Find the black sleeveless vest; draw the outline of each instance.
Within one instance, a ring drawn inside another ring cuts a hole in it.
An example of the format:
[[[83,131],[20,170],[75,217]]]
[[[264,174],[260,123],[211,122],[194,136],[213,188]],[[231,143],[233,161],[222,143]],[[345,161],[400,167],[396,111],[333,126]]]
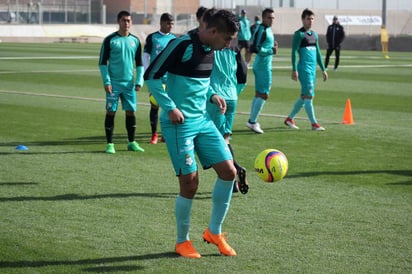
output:
[[[189,34],[192,40],[188,40],[187,43],[181,43],[187,45],[182,47],[183,52],[181,52],[181,56],[183,56],[184,52],[189,44],[192,43],[193,45],[193,53],[191,58],[187,61],[183,62],[180,60],[169,69],[169,72],[179,75],[194,78],[206,78],[210,77],[213,66],[214,60],[214,50],[205,51],[199,39],[198,33],[194,32]]]
[[[314,32],[312,31],[309,35],[303,27],[298,31],[300,31],[304,33],[304,39],[301,41],[300,48],[305,47],[312,46],[316,46],[316,37]]]

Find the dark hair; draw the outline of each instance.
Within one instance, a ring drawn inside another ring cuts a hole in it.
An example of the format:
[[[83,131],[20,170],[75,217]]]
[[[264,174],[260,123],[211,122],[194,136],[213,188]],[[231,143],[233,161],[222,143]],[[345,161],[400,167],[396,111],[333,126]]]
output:
[[[197,9],[196,13],[196,17],[198,20],[202,17],[204,13],[207,9],[206,7],[201,6]]]
[[[265,8],[262,12],[262,19],[264,17],[269,13],[274,13],[274,10],[270,8]]]
[[[254,18],[255,21],[260,21],[261,20],[259,15],[256,15]]]
[[[211,9],[206,9],[203,13],[203,15],[201,17],[203,22],[205,22],[207,24],[212,18],[212,17],[218,10],[214,8],[209,8]]]
[[[203,18],[207,26],[206,28],[210,28],[215,27],[219,33],[235,33],[239,31],[239,21],[236,15],[231,12],[227,10],[222,9],[215,12],[209,17],[211,18]]]
[[[131,16],[130,12],[126,11],[120,11],[117,16],[117,21],[119,21],[122,17],[127,16],[125,17]]]
[[[174,21],[174,17],[171,14],[167,13],[163,13],[160,18],[161,23],[162,22],[166,22],[164,21],[169,22]]]
[[[311,16],[314,15],[314,12],[310,10],[307,8],[303,10],[301,17],[303,19],[307,17],[307,16]]]

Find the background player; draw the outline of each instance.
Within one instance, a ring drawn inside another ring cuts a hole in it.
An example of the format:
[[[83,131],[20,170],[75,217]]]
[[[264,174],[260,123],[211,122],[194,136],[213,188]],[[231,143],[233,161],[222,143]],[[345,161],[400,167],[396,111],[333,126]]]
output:
[[[139,91],[143,84],[142,50],[140,40],[129,32],[132,24],[132,19],[130,13],[126,11],[122,11],[118,13],[117,20],[119,26],[119,30],[111,34],[104,39],[100,50],[99,67],[106,95],[106,105],[105,130],[107,142],[106,149],[106,153],[111,154],[115,154],[115,148],[113,143],[114,121],[119,99],[121,100],[122,106],[126,113],[125,121],[127,130],[128,142],[127,149],[131,151],[144,151],[135,140],[136,120],[135,114],[136,108],[136,91]],[[136,76],[134,80],[134,70],[136,67]]]
[[[313,104],[313,99],[315,95],[316,69],[317,63],[322,70],[323,80],[326,81],[328,77],[323,61],[318,41],[318,34],[311,29],[314,19],[314,14],[310,9],[305,9],[302,13],[301,18],[303,27],[296,31],[293,37],[291,61],[292,61],[292,73],[291,78],[295,81],[299,80],[301,87],[301,95],[296,101],[291,112],[284,122],[288,126],[293,129],[299,129],[295,124],[294,118],[303,106],[312,125],[312,130],[321,131],[326,130],[318,124],[316,119]],[[297,55],[299,55],[299,60],[297,63]]]
[[[160,18],[160,30],[150,34],[147,36],[146,41],[144,48],[143,59],[143,64],[145,71],[149,65],[156,57],[167,45],[171,40],[177,37],[171,33],[174,23],[174,19],[172,15],[168,13],[163,13]],[[149,116],[152,134],[150,144],[157,144],[158,140],[158,131],[157,133],[158,117],[159,107],[156,101],[151,98],[150,103],[150,109]],[[166,83],[166,79],[167,75],[164,75],[162,80],[164,85]],[[149,97],[151,97],[150,89],[149,91]]]
[[[251,52],[256,54],[253,66],[253,70],[255,77],[255,96],[252,101],[251,106],[251,110],[248,122],[246,124],[247,127],[255,132],[260,134],[264,133],[257,121],[265,103],[269,96],[272,82],[272,57],[277,51],[277,44],[271,28],[275,19],[274,10],[267,8],[262,13],[262,23],[257,28],[252,38]]]
[[[232,154],[233,159],[237,172],[237,181],[234,185],[233,190],[235,192],[239,191],[243,194],[247,194],[249,187],[246,177],[246,169],[238,164],[238,163],[235,159],[233,149],[230,142],[235,114],[237,106],[238,96],[243,90],[246,84],[247,76],[247,66],[241,55],[240,49],[232,42],[231,46],[215,52],[215,56],[214,63],[211,75],[211,80],[210,87],[216,94],[225,99],[226,103],[226,111],[223,115],[217,105],[210,102],[207,105],[207,110],[211,118],[220,132],[223,136]]]

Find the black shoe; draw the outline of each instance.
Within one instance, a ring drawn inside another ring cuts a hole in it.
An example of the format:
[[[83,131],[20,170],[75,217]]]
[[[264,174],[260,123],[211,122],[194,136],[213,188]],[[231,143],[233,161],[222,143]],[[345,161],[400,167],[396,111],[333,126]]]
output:
[[[233,188],[232,192],[235,193],[239,192],[239,189],[238,182],[235,180],[233,184]]]
[[[246,178],[246,169],[242,167],[240,167],[237,169],[238,181],[238,186],[239,190],[242,194],[246,194],[248,191],[249,187],[248,182]]]

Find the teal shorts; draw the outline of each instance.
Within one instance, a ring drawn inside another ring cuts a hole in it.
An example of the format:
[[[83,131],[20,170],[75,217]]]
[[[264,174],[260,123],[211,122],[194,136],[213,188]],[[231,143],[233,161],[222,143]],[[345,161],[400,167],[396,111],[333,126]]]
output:
[[[112,112],[116,112],[118,108],[118,102],[120,98],[122,105],[123,111],[131,111],[136,112],[136,94],[135,87],[133,82],[117,82],[112,84],[112,94],[106,93],[106,110]]]
[[[259,69],[254,67],[253,70],[255,78],[255,90],[260,93],[263,94],[269,94],[270,92],[271,87],[272,83],[272,73],[271,69]]]
[[[232,133],[233,124],[237,105],[237,101],[235,100],[226,100],[226,111],[223,115],[220,111],[220,108],[215,104],[208,102],[207,105],[207,110],[210,117],[219,131],[222,135],[223,136],[227,134],[231,135]]]
[[[232,156],[226,143],[222,136],[217,129],[212,121],[208,118],[204,118],[194,121],[186,121],[182,124],[174,125],[167,121],[161,121],[162,133],[165,139],[167,147],[176,175],[186,175],[198,171],[195,154],[196,154],[203,168],[208,168],[215,164],[232,159]]]
[[[315,90],[316,74],[316,70],[312,71],[298,71],[299,82],[301,83],[301,96],[311,96],[311,97],[315,96]]]

